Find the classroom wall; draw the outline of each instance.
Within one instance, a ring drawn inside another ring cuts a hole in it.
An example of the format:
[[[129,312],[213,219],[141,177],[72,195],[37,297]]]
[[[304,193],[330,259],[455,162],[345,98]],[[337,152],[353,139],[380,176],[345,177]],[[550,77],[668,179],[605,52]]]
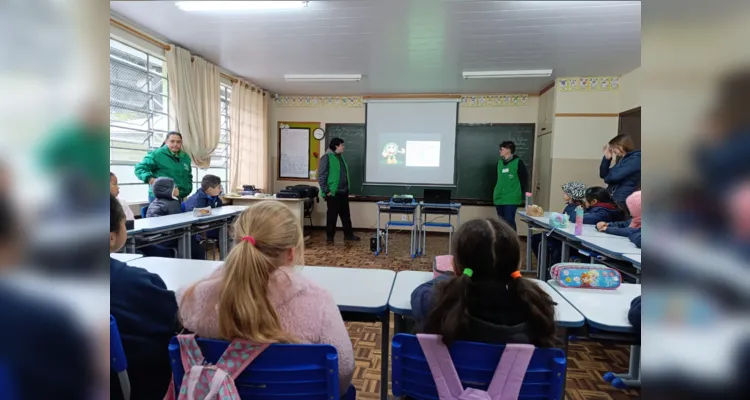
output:
[[[318,186],[317,182],[305,182],[282,180],[277,179],[278,175],[278,121],[318,122],[325,123],[365,123],[365,107],[327,106],[283,106],[273,103],[269,105],[269,129],[271,162],[274,170],[274,192],[278,191],[286,186],[303,183]],[[526,106],[502,106],[468,107],[460,106],[459,111],[459,123],[537,123],[537,117],[539,101],[537,96],[529,96]],[[355,228],[374,229],[377,223],[376,205],[372,202],[351,202],[352,223]],[[492,217],[497,215],[493,206],[467,206],[462,208],[461,215],[463,221],[483,217]],[[316,205],[313,219],[315,226],[325,226],[325,218],[326,206],[322,201]],[[525,235],[525,226],[517,220],[519,232]],[[324,152],[324,141],[321,141],[320,154]]]
[[[640,96],[641,94],[641,69],[640,67],[626,74],[621,76],[620,81],[621,86],[619,90],[620,105],[619,108],[621,113],[641,106]]]
[[[550,195],[549,210],[554,211],[562,210],[564,206],[560,186],[568,181],[578,181],[590,186],[605,186],[598,173],[602,155],[602,146],[617,134],[620,105],[620,89],[610,91],[557,91],[555,98],[555,112],[552,147],[552,174],[549,184]]]

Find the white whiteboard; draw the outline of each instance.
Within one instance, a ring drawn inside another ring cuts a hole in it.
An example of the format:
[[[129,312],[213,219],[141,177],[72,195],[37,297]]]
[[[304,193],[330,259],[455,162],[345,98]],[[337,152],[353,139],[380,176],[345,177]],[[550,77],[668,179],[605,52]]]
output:
[[[310,131],[306,128],[282,128],[280,135],[280,155],[279,178],[309,178],[309,143]]]

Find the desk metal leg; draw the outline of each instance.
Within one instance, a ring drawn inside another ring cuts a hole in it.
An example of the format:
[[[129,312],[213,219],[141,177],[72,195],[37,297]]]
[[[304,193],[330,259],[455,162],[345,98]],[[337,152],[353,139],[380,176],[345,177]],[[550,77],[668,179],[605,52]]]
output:
[[[135,254],[136,252],[136,241],[134,236],[132,236],[127,238],[126,242],[125,251],[126,253]]]
[[[561,255],[561,262],[568,262],[569,258],[569,247],[566,240],[562,240]]]
[[[389,358],[390,336],[389,338],[390,331],[389,327],[390,317],[390,311],[386,310],[382,316],[381,314],[381,337],[382,335],[381,344],[382,349],[381,354],[381,400],[388,400],[388,382],[390,381],[388,372]]]
[[[227,255],[228,250],[229,232],[228,225],[228,221],[225,221],[222,225],[220,229],[219,242],[219,246],[220,260],[225,260]]]
[[[538,266],[537,276],[540,281],[546,282],[546,275],[547,247],[547,235],[544,233],[542,233],[541,242],[541,248],[539,253]],[[529,243],[530,246],[530,240]]]
[[[641,387],[640,376],[640,366],[641,362],[640,351],[640,346],[636,345],[631,346],[629,369],[627,374],[614,374],[615,379],[612,384],[616,387],[639,388]]]
[[[181,258],[187,259],[191,259],[191,234],[189,229],[186,229],[180,239],[178,239],[178,248],[182,253]]]
[[[531,224],[527,222],[527,229],[526,252],[526,266],[525,271],[531,271],[532,261],[532,254],[533,256],[531,239],[533,234]]]

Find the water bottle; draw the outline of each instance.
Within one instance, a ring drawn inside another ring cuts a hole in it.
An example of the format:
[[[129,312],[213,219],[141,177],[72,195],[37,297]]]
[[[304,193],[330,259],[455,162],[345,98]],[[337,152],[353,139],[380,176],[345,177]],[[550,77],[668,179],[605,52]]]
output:
[[[532,199],[532,193],[530,192],[526,192],[525,195],[525,210],[528,214],[528,207],[533,204]]]
[[[583,223],[583,218],[584,212],[582,206],[576,207],[575,229],[574,233],[577,237],[578,236],[582,235]]]

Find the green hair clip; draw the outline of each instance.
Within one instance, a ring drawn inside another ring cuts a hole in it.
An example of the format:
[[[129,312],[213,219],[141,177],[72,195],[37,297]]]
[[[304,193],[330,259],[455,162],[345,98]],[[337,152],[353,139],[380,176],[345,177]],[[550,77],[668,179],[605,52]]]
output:
[[[469,268],[467,268],[463,270],[463,275],[465,275],[471,278],[473,274],[473,270]]]

